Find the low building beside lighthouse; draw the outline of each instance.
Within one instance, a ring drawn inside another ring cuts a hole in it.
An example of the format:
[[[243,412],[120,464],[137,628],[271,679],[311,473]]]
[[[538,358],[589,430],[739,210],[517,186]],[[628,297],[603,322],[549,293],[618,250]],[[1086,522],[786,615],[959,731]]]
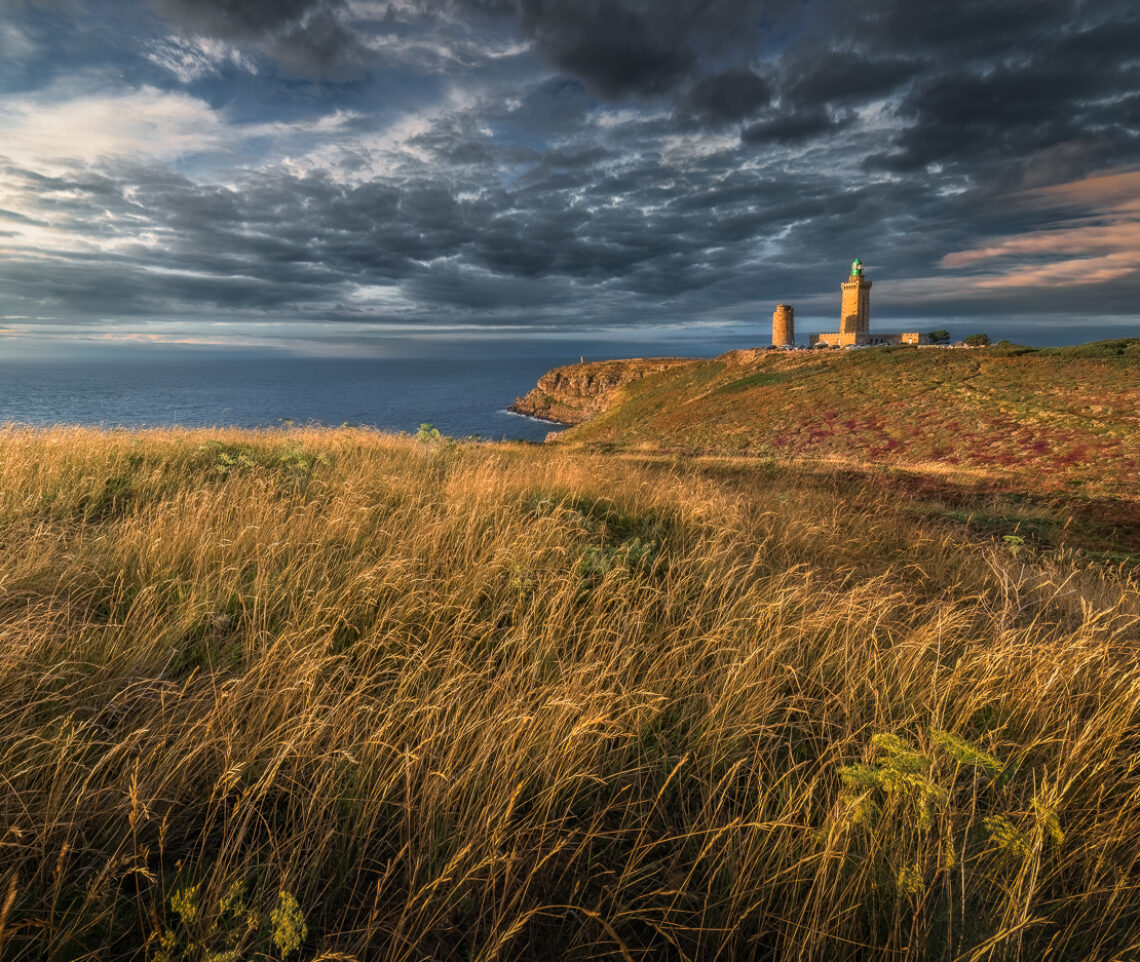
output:
[[[810,345],[841,347],[928,343],[928,337],[917,332],[890,333],[882,332],[872,333],[870,329],[869,293],[873,283],[864,276],[863,262],[857,257],[852,264],[850,276],[841,286],[842,298],[840,331],[832,333],[811,334]]]

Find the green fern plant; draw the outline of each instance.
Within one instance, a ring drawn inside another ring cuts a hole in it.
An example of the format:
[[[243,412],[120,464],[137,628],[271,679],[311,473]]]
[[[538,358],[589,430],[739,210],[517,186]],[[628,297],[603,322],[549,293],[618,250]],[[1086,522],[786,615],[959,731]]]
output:
[[[1003,764],[996,758],[966,740],[945,731],[933,730],[931,734],[931,740],[959,764],[984,770],[995,776],[1000,774],[1004,768]]]
[[[934,762],[930,757],[917,752],[905,740],[894,734],[879,734],[872,738],[872,747],[876,757],[868,764],[856,764],[845,766],[838,771],[842,782],[849,792],[856,792],[865,797],[877,792],[890,796],[903,797],[910,801],[916,826],[926,832],[932,827],[934,814],[945,806],[948,796],[946,789],[934,782],[926,772]],[[868,809],[862,808],[860,800],[847,798],[848,805],[854,804],[860,816],[866,816]]]
[[[860,836],[869,839],[866,857],[884,861],[900,895],[914,900],[924,892],[924,866],[933,860],[941,874],[963,867],[963,863],[988,866],[987,873],[1014,871],[1047,841],[1059,848],[1066,840],[1058,812],[1059,800],[1056,790],[1044,782],[1037,787],[1028,811],[1004,810],[1009,801],[999,791],[1005,788],[1016,767],[961,736],[935,729],[929,735],[930,744],[955,764],[951,771],[939,767],[937,758],[917,751],[908,741],[893,733],[879,733],[871,739],[869,760],[840,767],[838,774],[843,786],[839,809],[841,821],[848,826],[883,830]],[[965,767],[992,776],[986,783],[968,782],[957,779],[957,772]],[[882,827],[881,822],[886,812],[911,813],[900,823]],[[978,790],[987,793],[981,800],[991,811],[977,823],[974,814],[979,803]],[[937,838],[929,838],[937,817],[939,827]],[[890,799],[905,799],[911,804],[898,807]],[[984,884],[985,872],[973,875]],[[905,832],[908,828],[919,832],[917,838]]]
[[[153,949],[152,962],[190,962],[195,959],[210,962],[239,962],[249,950],[255,958],[268,958],[270,945],[276,950],[276,957],[285,959],[300,949],[309,933],[303,912],[295,896],[286,889],[280,889],[275,907],[266,916],[247,902],[245,879],[233,882],[214,906],[205,906],[201,899],[201,883],[179,886],[170,898],[169,904],[176,921],[155,931],[149,940]]]

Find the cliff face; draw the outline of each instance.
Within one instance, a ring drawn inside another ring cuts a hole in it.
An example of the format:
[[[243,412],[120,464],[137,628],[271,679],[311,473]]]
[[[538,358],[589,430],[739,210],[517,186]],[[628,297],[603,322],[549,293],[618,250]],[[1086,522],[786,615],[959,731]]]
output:
[[[621,388],[650,374],[695,362],[678,358],[648,358],[572,364],[553,369],[539,379],[535,388],[509,406],[511,411],[561,424],[573,425],[578,424],[604,411],[616,401]]]

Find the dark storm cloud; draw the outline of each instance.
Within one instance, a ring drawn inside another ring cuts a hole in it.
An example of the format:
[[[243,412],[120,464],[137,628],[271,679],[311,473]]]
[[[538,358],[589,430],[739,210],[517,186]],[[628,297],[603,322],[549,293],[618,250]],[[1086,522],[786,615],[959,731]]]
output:
[[[618,96],[630,93],[658,93],[674,87],[692,75],[703,57],[746,49],[757,41],[763,13],[776,5],[762,0],[554,0],[519,0],[518,13],[521,29],[557,67],[582,78],[604,95]]]
[[[676,104],[678,123],[720,124],[745,120],[745,143],[795,143],[830,136],[851,121],[850,107],[884,98],[893,103],[901,127],[870,164],[871,168],[913,172],[930,164],[965,163],[963,174],[973,176],[970,161],[1028,156],[1089,135],[1105,141],[1115,161],[1135,150],[1136,117],[1128,100],[1110,100],[1123,86],[1136,88],[1140,71],[1134,54],[1140,47],[1140,12],[1122,0],[1086,4],[1075,0],[973,0],[952,4],[916,4],[909,0],[870,0],[857,4],[817,2],[796,6],[759,0],[520,0],[496,3],[453,0],[452,9],[512,16],[520,29],[555,68],[582,79],[601,97],[666,96]],[[772,74],[754,69],[758,54],[779,50]],[[978,168],[977,178],[991,181],[1001,173]],[[779,108],[760,114],[777,97]]]
[[[367,59],[367,51],[360,38],[343,23],[347,5],[343,0],[149,0],[155,8],[172,19],[188,33],[217,38],[263,50],[289,71],[304,76],[319,76],[337,79],[356,79],[362,76],[361,64]]]
[[[533,320],[537,310],[567,310],[581,294],[583,282],[607,300],[603,287],[619,278],[619,290],[677,296],[694,286],[697,273],[684,262],[710,243],[723,243],[738,231],[727,217],[699,232],[684,233],[687,216],[683,209],[646,212],[643,202],[686,199],[684,186],[664,188],[652,181],[670,175],[664,167],[633,172],[624,187],[623,203],[598,209],[568,200],[572,194],[589,192],[599,177],[593,167],[603,156],[569,153],[545,160],[518,188],[460,201],[460,191],[425,178],[349,186],[319,177],[298,178],[282,172],[250,179],[238,189],[199,184],[159,168],[124,167],[99,178],[54,178],[60,199],[43,201],[58,225],[87,236],[127,242],[143,224],[160,241],[154,246],[119,244],[114,254],[55,253],[46,267],[35,259],[5,263],[0,270],[6,292],[30,312],[74,314],[109,312],[143,315],[183,307],[268,313],[287,306],[293,315],[309,309],[329,318],[355,316],[341,303],[352,284],[396,284],[429,314],[437,307],[525,311]],[[607,182],[611,191],[622,183],[615,177]],[[114,225],[131,225],[116,237]]]
[[[606,97],[659,94],[682,88],[696,77],[723,72],[726,60],[744,61],[753,56],[763,33],[772,20],[795,5],[789,0],[440,0],[420,4],[421,11],[446,10],[464,17],[497,17],[512,23],[557,69],[583,80],[597,93]],[[756,90],[748,90],[745,98],[756,99]]]
[[[562,167],[560,180],[536,172],[529,183],[472,196],[480,171],[449,186],[427,177],[347,185],[318,176],[264,173],[234,188],[197,183],[158,168],[122,167],[102,177],[54,178],[60,196],[49,205],[55,223],[111,240],[130,241],[135,225],[116,236],[102,212],[114,214],[111,226],[142,218],[159,243],[118,246],[113,253],[55,253],[48,259],[9,259],[0,266],[0,283],[18,312],[48,316],[157,316],[214,311],[216,315],[384,321],[385,315],[351,301],[353,285],[393,285],[413,306],[405,317],[427,321],[453,316],[475,326],[490,311],[498,324],[533,324],[555,316],[568,326],[604,319],[628,324],[657,323],[669,317],[693,317],[760,298],[832,290],[846,259],[858,251],[871,265],[888,265],[892,283],[904,277],[907,263],[933,262],[968,239],[947,226],[952,219],[924,196],[922,186],[906,180],[847,189],[818,171],[757,177],[735,169],[729,157],[684,174],[651,158],[620,174],[604,175],[592,158]],[[1010,306],[1018,299],[1013,292],[995,291],[982,300],[952,305],[958,314]],[[1111,305],[1107,291],[1049,294],[1054,307],[1067,303]],[[758,270],[755,250],[779,235],[781,251]]]
[[[933,162],[967,165],[995,159],[1023,158],[1054,145],[1090,136],[1128,149],[1135,140],[1137,117],[1130,113],[1128,100],[1116,101],[1122,72],[1090,69],[1063,56],[1060,43],[1038,62],[1005,66],[988,64],[950,67],[918,84],[904,97],[897,111],[908,125],[895,139],[896,152],[889,159],[892,170],[916,169]]]
[[[1013,53],[1038,53],[1026,41],[1045,36],[1057,36],[1081,21],[1111,19],[1130,9],[1125,3],[1108,0],[1092,3],[1076,0],[960,0],[952,4],[918,4],[904,0],[864,0],[859,3],[834,4],[829,7],[825,30],[839,40],[895,54],[919,54],[931,51],[954,54],[957,59],[1006,57]]]
[[[582,80],[601,98],[668,96],[675,105],[677,123],[719,125],[747,120],[745,143],[793,143],[833,134],[850,119],[849,108],[874,99],[893,98],[902,127],[870,163],[870,169],[904,171],[979,157],[1031,154],[1096,132],[1117,156],[1131,151],[1137,131],[1127,102],[1101,103],[1096,100],[1137,81],[1137,66],[1124,66],[1140,44],[1140,15],[1122,0],[1088,4],[1073,0],[966,0],[962,3],[922,5],[906,0],[867,0],[858,4],[770,0],[434,0],[420,4],[417,17],[459,16],[459,32],[467,20],[513,26],[555,69]],[[351,29],[344,0],[151,0],[190,30],[261,46],[294,71],[317,73],[364,63],[364,45]],[[776,71],[756,70],[757,57],[778,51]],[[532,121],[564,106],[545,103],[519,121]],[[457,145],[454,156],[478,158],[478,149]],[[400,4],[388,9],[391,20],[416,5]],[[779,107],[761,115],[776,97]]]
[[[840,130],[851,123],[853,119],[850,115],[834,117],[821,105],[801,110],[786,112],[776,112],[744,128],[740,134],[744,144],[760,144],[771,142],[786,144],[800,142]]]
[[[579,81],[559,76],[538,84],[523,94],[518,105],[499,118],[499,123],[512,128],[521,135],[530,136],[557,133],[569,126],[578,124],[589,110],[596,105],[596,101]]]
[[[572,294],[567,279],[554,277],[534,278],[491,273],[450,263],[444,263],[430,269],[418,272],[409,279],[406,290],[410,296],[428,303],[456,307],[466,310],[502,312],[508,314],[515,309],[534,309],[565,301]]]
[[[824,104],[854,104],[884,96],[898,88],[922,69],[921,62],[906,57],[888,56],[876,59],[865,54],[849,50],[828,50],[822,53],[813,53],[799,58],[786,68],[783,86],[784,95],[791,103],[811,108]]]
[[[190,29],[229,39],[259,38],[318,14],[324,14],[343,9],[344,4],[339,0],[248,0],[158,0],[152,0],[159,9],[177,18]]]
[[[889,148],[868,160],[872,168],[907,173],[938,163],[995,190],[1016,186],[1019,166],[1059,146],[1083,140],[1097,143],[1080,164],[1079,152],[1070,151],[1070,167],[1055,172],[1057,177],[1076,177],[1096,168],[1136,158],[1136,117],[1120,94],[1140,88],[1140,68],[1133,53],[1140,48],[1140,10],[1124,2],[1081,3],[1044,0],[1003,4],[981,3],[921,5],[881,0],[850,7],[846,27],[873,52],[864,80],[884,83],[883,93],[897,93],[896,115],[902,123]],[[834,99],[836,61],[816,60],[820,65],[795,78],[788,91],[804,102]]]
[[[0,267],[9,296],[22,297],[39,310],[67,315],[106,311],[121,314],[155,313],[178,304],[240,310],[264,310],[326,298],[342,284],[351,255],[338,264],[327,264],[315,249],[322,239],[333,239],[328,230],[307,222],[303,211],[313,205],[335,216],[336,193],[323,185],[261,179],[244,191],[197,184],[162,169],[138,167],[117,169],[101,181],[96,196],[89,181],[56,179],[65,198],[41,203],[58,226],[74,233],[121,242],[114,252],[69,251],[28,260],[11,259]],[[134,240],[141,226],[158,239],[152,247]],[[356,208],[385,206],[373,197],[356,198]]]
[[[758,110],[768,105],[771,99],[771,89],[767,82],[750,69],[739,67],[702,78],[693,85],[684,101],[683,110],[699,119],[713,123],[739,121],[754,115]]]

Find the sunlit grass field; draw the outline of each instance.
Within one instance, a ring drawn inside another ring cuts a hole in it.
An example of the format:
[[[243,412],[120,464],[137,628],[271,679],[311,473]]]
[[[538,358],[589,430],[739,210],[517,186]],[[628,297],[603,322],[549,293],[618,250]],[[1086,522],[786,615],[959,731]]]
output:
[[[947,474],[938,488],[909,486],[889,475],[729,460],[644,459],[520,445],[459,444],[346,430],[132,432],[8,429],[0,444],[0,959],[587,960],[1133,960],[1140,954],[1140,587],[1126,535],[1066,504],[996,498]]]

